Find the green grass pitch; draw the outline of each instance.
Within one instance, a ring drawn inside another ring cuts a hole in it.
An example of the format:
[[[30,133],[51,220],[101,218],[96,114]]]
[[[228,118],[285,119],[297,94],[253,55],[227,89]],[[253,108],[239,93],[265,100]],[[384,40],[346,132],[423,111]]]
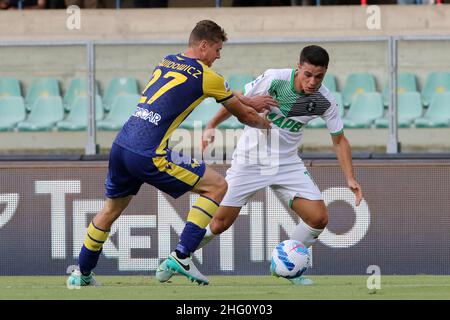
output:
[[[84,299],[97,299],[194,300],[299,300],[304,299],[325,300],[330,299],[387,300],[394,299],[398,300],[407,299],[450,299],[450,276],[419,275],[415,276],[381,276],[381,289],[375,290],[369,290],[366,286],[368,276],[311,276],[315,283],[311,286],[294,286],[286,280],[269,276],[209,276],[210,286],[199,286],[190,282],[182,276],[175,276],[170,283],[161,284],[152,276],[97,276],[97,280],[103,285],[99,287],[84,287],[80,289],[68,289],[65,284],[66,276],[0,276],[0,299],[16,300],[23,299],[67,299],[71,300]]]

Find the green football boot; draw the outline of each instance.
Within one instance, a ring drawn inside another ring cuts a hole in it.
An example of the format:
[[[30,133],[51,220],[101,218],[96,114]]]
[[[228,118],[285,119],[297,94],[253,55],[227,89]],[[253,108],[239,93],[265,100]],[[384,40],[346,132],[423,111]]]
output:
[[[72,272],[68,279],[67,278],[66,284],[69,289],[78,288],[84,286],[99,286],[100,284],[96,281],[94,277],[94,273],[92,272],[87,276],[83,275],[79,269],[80,268],[75,268]]]

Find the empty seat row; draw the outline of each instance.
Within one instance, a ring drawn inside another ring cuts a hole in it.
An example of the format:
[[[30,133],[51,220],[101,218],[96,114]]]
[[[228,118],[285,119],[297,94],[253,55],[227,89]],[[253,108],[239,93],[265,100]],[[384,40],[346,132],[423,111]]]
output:
[[[398,115],[397,119],[398,127],[403,128],[407,128],[413,125],[417,128],[431,128],[450,127],[450,92],[446,92],[434,96],[431,101],[429,108],[424,112],[422,107],[420,94],[417,92],[406,92],[398,95]],[[381,94],[376,92],[358,94],[354,101],[344,116],[344,107],[341,107],[340,112],[345,128],[369,128],[373,125],[377,128],[387,128],[389,124],[389,120],[384,110]],[[308,123],[308,127],[315,128],[323,128],[326,126],[324,121],[319,118]],[[338,102],[340,93],[334,93]]]
[[[34,105],[38,97],[60,97],[61,95],[58,79],[50,77],[44,78],[36,78],[32,80],[29,89],[24,97],[25,108],[26,112],[30,112]],[[116,96],[129,95],[134,95],[139,94],[137,80],[131,77],[118,77],[112,79],[108,85],[103,96],[102,102],[102,106],[105,112],[109,111],[113,101]],[[63,106],[65,112],[69,112],[74,102],[76,97],[88,95],[88,85],[86,79],[79,78],[75,78],[70,81],[69,86],[62,99]],[[22,96],[19,79],[11,78],[0,78],[0,97],[16,96],[18,97]],[[96,80],[95,88],[97,96],[99,94],[99,84]]]
[[[76,78],[72,79],[66,92],[61,100],[59,84],[56,78],[34,78],[24,99],[22,98],[19,80],[12,78],[0,78],[0,131],[9,131],[17,129],[21,131],[46,131],[53,130],[54,125],[60,131],[69,131],[86,130],[87,124],[88,94],[88,87],[86,79]],[[136,79],[128,77],[113,78],[109,83],[102,99],[98,92],[99,85],[96,81],[96,116],[98,128],[102,130],[119,130],[136,106],[139,100],[138,95],[138,87]],[[245,84],[253,80],[253,76],[245,75],[230,76],[229,82],[232,90],[243,91]],[[236,119],[231,118],[227,123],[231,126],[240,127],[241,125]]]
[[[419,90],[416,77],[413,73],[403,72],[399,72],[397,79],[397,93],[412,92],[420,92],[421,96],[421,102],[425,108],[429,106],[431,100],[436,93],[441,93],[450,91],[450,72],[433,72],[429,73],[426,79],[422,91]],[[349,108],[357,94],[365,92],[377,92],[375,78],[371,73],[352,73],[347,78],[342,91],[344,108]],[[324,79],[323,83],[331,91],[338,91],[336,77],[331,74],[327,74]],[[387,82],[383,87],[382,91],[383,103],[386,108],[389,103],[389,87]]]
[[[62,98],[58,96],[38,97],[35,102],[28,116],[26,116],[24,98],[15,96],[0,98],[0,131],[12,131],[16,129],[19,131],[51,131],[55,128],[60,131],[75,131],[86,130],[87,126],[88,108],[89,105],[87,96],[77,96],[70,111],[65,118]],[[96,112],[97,128],[101,130],[119,130],[135,109],[140,99],[140,95],[125,95],[115,97],[112,103],[110,112],[105,117],[102,107],[96,108]],[[99,107],[102,105],[101,97],[96,95],[96,103]]]
[[[26,115],[24,99],[21,97],[12,96],[0,98],[0,131],[13,131],[16,129],[19,131],[51,131],[55,128],[59,131],[77,131],[86,130],[89,104],[88,96],[79,96],[75,98],[73,105],[67,116],[64,117],[63,104],[61,97],[56,96],[38,97],[28,116]],[[96,108],[96,118],[97,128],[101,130],[116,131],[120,129],[136,108],[140,98],[140,95],[125,95],[123,96],[118,96],[113,100],[110,112],[105,115],[102,108]],[[216,103],[213,98],[206,98],[203,103],[193,111],[189,118],[182,123],[180,127],[187,129],[194,129],[196,120],[203,129],[206,124],[219,109],[220,105]],[[238,121],[234,116],[229,119],[220,125],[220,128],[242,128],[243,124]],[[101,97],[96,95],[96,106],[102,106]]]
[[[23,97],[8,97],[0,98],[0,131],[12,131],[16,129],[20,131],[50,131],[55,128],[60,131],[73,131],[86,130],[89,101],[87,96],[77,96],[70,112],[64,118],[63,103],[60,97],[48,96],[50,97],[39,97],[28,116],[26,115]],[[405,128],[413,126],[420,128],[429,127],[450,127],[450,91],[437,95],[433,98],[429,108],[424,113],[420,100],[420,95],[416,92],[406,92],[398,95],[398,127]],[[373,125],[377,128],[387,128],[389,121],[383,107],[381,94],[377,93],[363,93],[357,96],[348,111],[346,113],[342,102],[342,94],[334,92],[339,108],[339,113],[343,119],[345,128],[369,128]],[[101,130],[119,130],[135,109],[141,96],[138,95],[126,95],[116,97],[113,101],[110,112],[105,115],[102,108],[96,108],[97,127]],[[221,107],[213,98],[207,98],[181,123],[180,128],[186,129],[205,128],[207,123]],[[234,129],[243,128],[243,124],[238,121],[236,117],[232,116],[219,125],[219,129]],[[308,123],[309,128],[323,128],[327,125],[320,117]],[[96,95],[96,105],[102,105],[101,97]]]
[[[375,77],[369,73],[352,73],[347,78],[344,86],[342,90],[342,100],[344,107],[348,109],[357,94],[365,92],[377,92]],[[48,77],[46,78],[37,78],[33,79],[25,97],[26,112],[30,111],[37,97],[42,96],[61,96],[59,84],[56,78]],[[132,77],[118,77],[113,79],[107,84],[103,99],[103,107],[105,112],[109,111],[114,97],[118,95],[139,94],[138,84],[136,79]],[[430,72],[427,77],[421,92],[421,101],[424,107],[428,107],[434,94],[450,91],[450,72]],[[68,112],[76,96],[80,96],[87,95],[87,81],[83,78],[74,78],[71,81],[63,97],[63,103],[65,111]],[[397,81],[398,93],[409,92],[419,92],[416,76],[412,73],[404,72],[399,72]],[[21,90],[19,80],[12,78],[0,78],[0,97],[5,96],[21,96]],[[255,78],[249,74],[233,74],[228,77],[228,84],[233,91],[239,91],[243,92],[245,84],[252,81]],[[323,83],[331,92],[339,92],[338,88],[336,76],[332,74],[326,74]],[[387,82],[383,87],[382,94],[385,108],[389,102],[389,93]],[[96,94],[100,94],[98,81],[96,81]]]
[[[24,97],[25,99],[25,106],[26,112],[30,112],[35,102],[38,97],[61,96],[60,86],[58,80],[52,77],[45,77],[43,78],[36,78],[31,81],[29,89]],[[113,101],[116,96],[141,94],[138,88],[138,83],[136,79],[132,77],[116,77],[109,82],[104,93],[102,101],[102,106],[105,112],[109,112]],[[75,78],[71,80],[62,100],[65,112],[69,112],[77,96],[88,96],[88,87],[87,80],[83,78]],[[22,96],[20,83],[18,79],[12,78],[0,78],[0,97],[13,96]],[[246,74],[239,74],[230,76],[229,83],[231,89],[243,92],[245,84],[253,80],[253,76]],[[95,86],[96,95],[100,95],[99,88],[99,83],[97,80]]]

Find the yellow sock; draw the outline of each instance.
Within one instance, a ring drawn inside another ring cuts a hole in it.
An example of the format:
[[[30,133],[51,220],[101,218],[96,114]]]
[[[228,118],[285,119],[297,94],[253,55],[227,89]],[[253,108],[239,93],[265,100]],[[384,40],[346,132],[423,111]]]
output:
[[[107,240],[109,235],[109,231],[105,231],[98,228],[91,222],[88,228],[86,237],[84,242],[84,246],[88,249],[92,251],[99,251],[102,249],[103,243]]]
[[[194,204],[188,214],[187,222],[191,222],[200,227],[204,228],[208,225],[218,208],[219,204],[213,200],[203,196],[200,196]]]

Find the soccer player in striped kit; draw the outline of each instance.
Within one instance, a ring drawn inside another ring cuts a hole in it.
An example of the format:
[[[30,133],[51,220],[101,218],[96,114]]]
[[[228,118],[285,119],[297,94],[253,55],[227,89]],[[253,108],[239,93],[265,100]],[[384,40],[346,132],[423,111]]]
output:
[[[190,255],[197,247],[206,232],[205,228],[215,213],[227,189],[227,184],[224,178],[203,163],[172,151],[168,146],[169,138],[173,132],[206,97],[213,97],[242,122],[247,125],[262,129],[270,129],[270,122],[259,115],[256,110],[246,105],[253,105],[259,112],[271,99],[251,100],[241,95],[235,96],[230,90],[224,78],[211,69],[212,64],[219,58],[223,43],[227,40],[225,31],[213,21],[204,20],[197,23],[190,35],[188,48],[185,52],[167,56],[156,67],[135,110],[118,134],[110,151],[108,172],[105,184],[107,199],[103,208],[93,219],[87,230],[87,234],[79,255],[78,268],[73,271],[67,281],[69,286],[82,286],[95,285],[93,270],[96,266],[104,243],[108,238],[110,227],[126,208],[143,183],[147,183],[176,198],[190,191],[201,194],[188,213],[187,222],[175,249],[170,255],[165,266],[200,284],[208,284],[208,280],[200,273],[191,260]]]

